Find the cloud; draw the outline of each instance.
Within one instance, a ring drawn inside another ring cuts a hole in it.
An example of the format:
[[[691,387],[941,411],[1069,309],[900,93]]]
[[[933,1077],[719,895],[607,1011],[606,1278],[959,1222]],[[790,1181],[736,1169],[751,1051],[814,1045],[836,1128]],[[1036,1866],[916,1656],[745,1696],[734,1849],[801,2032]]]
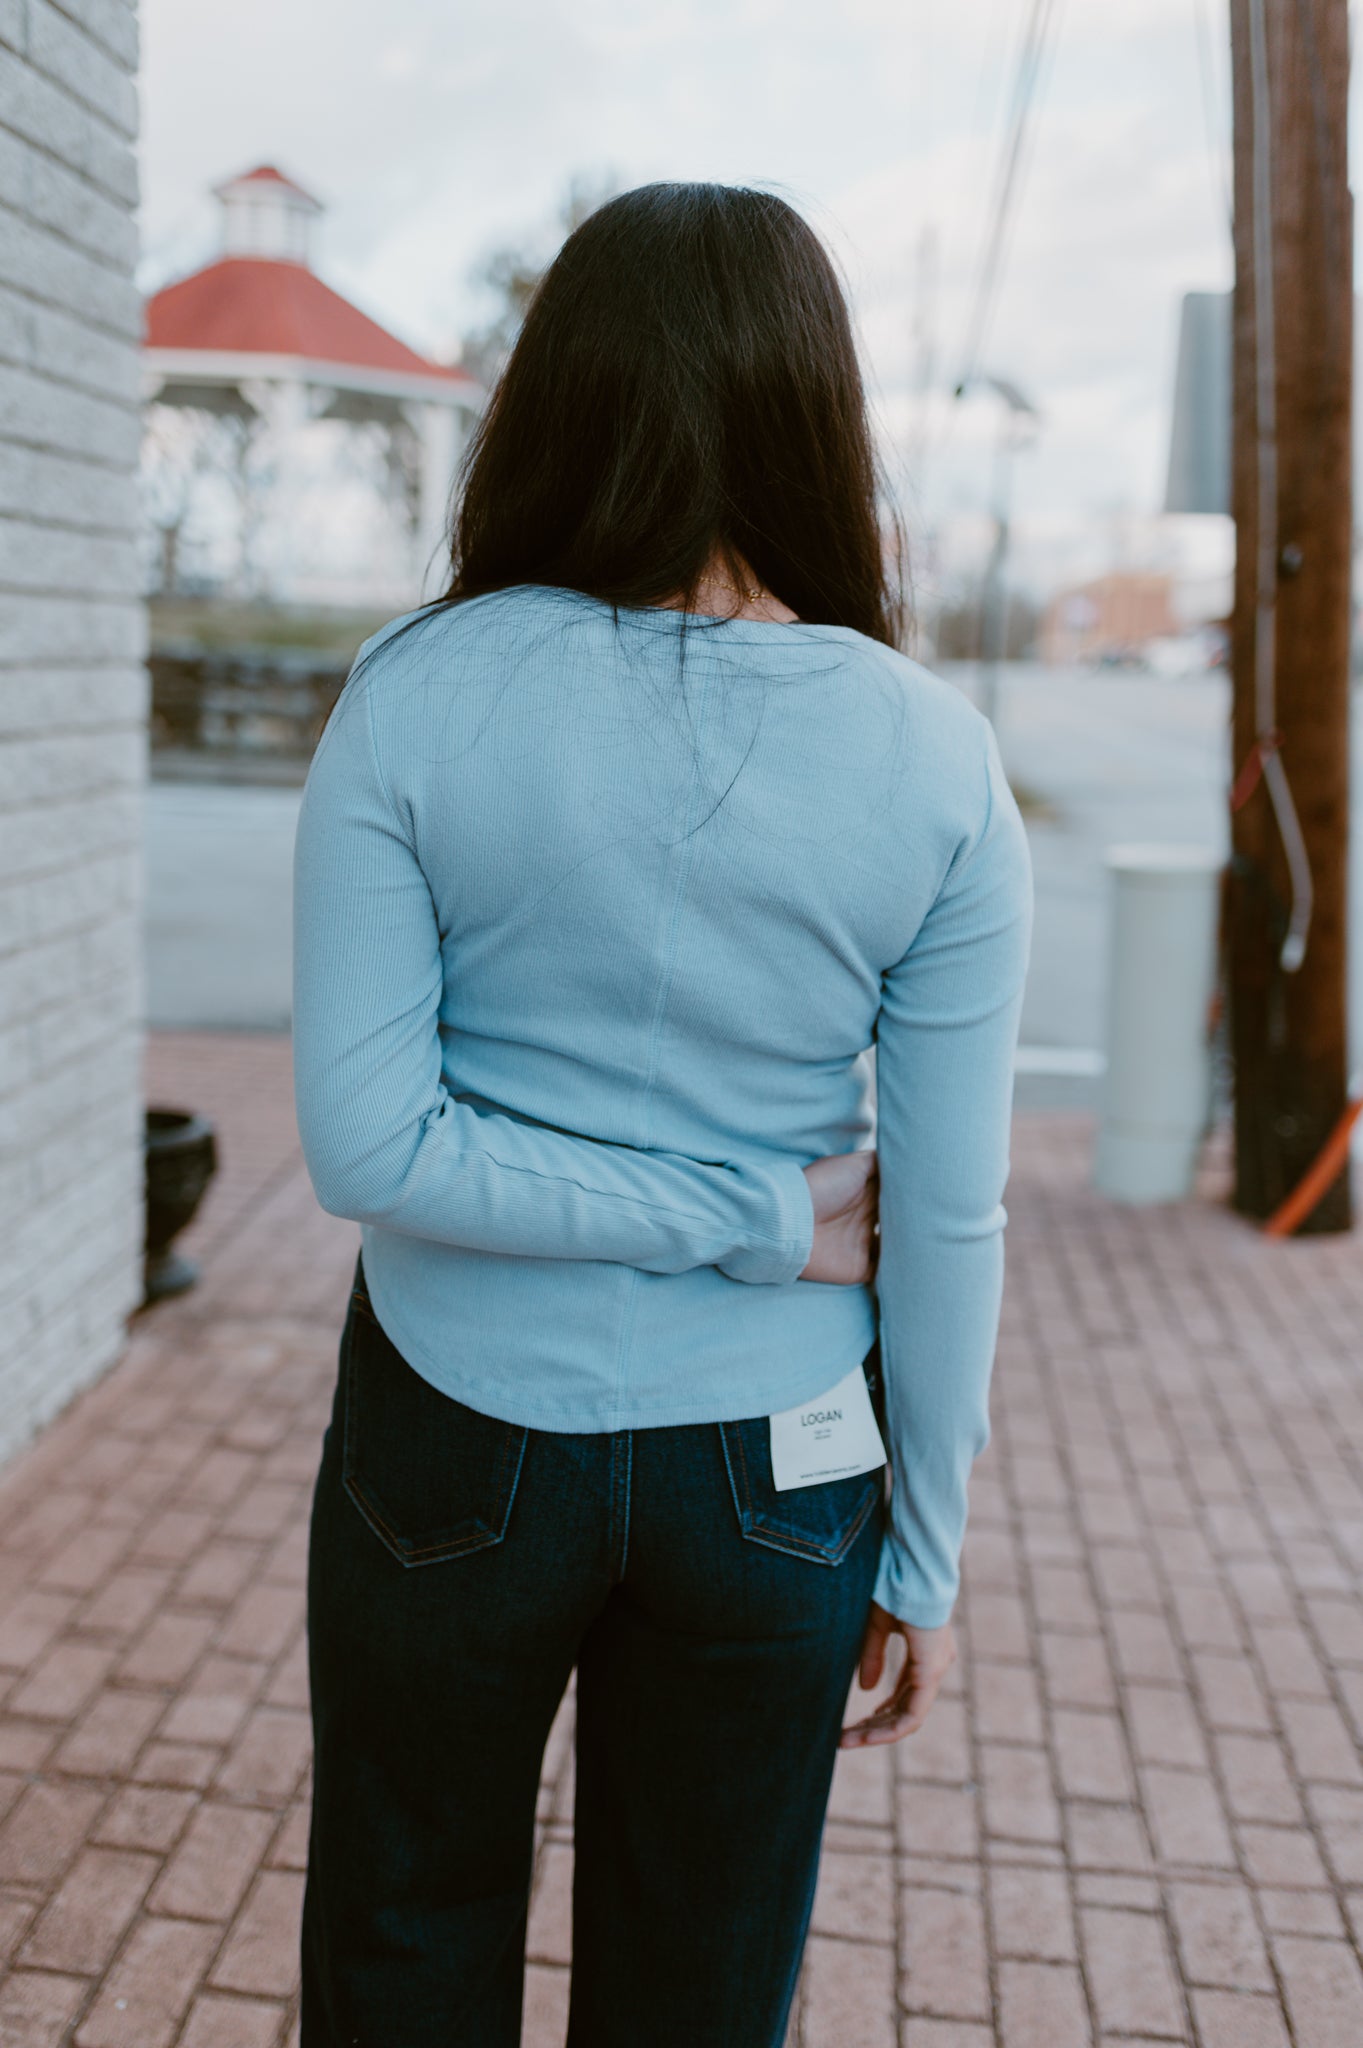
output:
[[[175,0],[145,0],[145,229],[150,280],[205,259],[213,244],[209,183],[255,160],[278,160],[328,202],[320,265],[336,283],[424,347],[448,346],[481,309],[468,271],[487,247],[549,221],[571,174],[613,169],[627,184],[661,176],[776,183],[804,207],[844,260],[884,417],[899,440],[912,439],[925,408],[914,396],[925,327],[935,336],[939,382],[955,372],[991,192],[1019,13],[1015,0],[795,0],[472,0],[388,0],[380,16],[367,0],[236,0],[228,36],[219,17]],[[1161,481],[1177,294],[1226,282],[1228,268],[1217,164],[1209,142],[1189,0],[1109,0],[1065,8],[986,356],[1021,382],[1044,411],[1043,432],[1019,473],[1019,519],[1084,518],[1095,501],[1155,502]],[[990,406],[955,408],[948,443],[931,461],[928,487],[944,505],[985,502],[995,425]],[[1211,101],[1224,107],[1224,52],[1212,47]],[[954,410],[937,400],[934,439]]]

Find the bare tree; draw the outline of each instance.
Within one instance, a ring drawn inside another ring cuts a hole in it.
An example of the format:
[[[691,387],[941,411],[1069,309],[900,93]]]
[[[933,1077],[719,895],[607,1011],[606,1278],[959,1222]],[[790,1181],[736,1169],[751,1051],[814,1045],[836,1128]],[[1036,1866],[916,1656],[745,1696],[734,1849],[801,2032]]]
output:
[[[187,548],[215,556],[214,531],[223,518],[204,503],[206,495],[232,507],[236,563],[226,576],[240,595],[256,595],[262,580],[257,544],[265,503],[275,480],[275,465],[268,449],[267,422],[256,405],[240,397],[235,400],[153,402],[145,409],[141,491],[153,548],[149,584],[158,595],[171,596],[181,589],[185,578]]]
[[[185,571],[185,551],[196,497],[203,477],[222,473],[224,465],[223,436],[221,419],[203,411],[153,404],[146,409],[140,484],[151,547],[149,588],[166,597],[179,591]]]
[[[459,363],[489,389],[497,377],[518,334],[536,286],[565,238],[620,188],[618,179],[609,173],[594,176],[575,174],[554,216],[551,237],[526,235],[518,243],[500,245],[481,260],[472,273],[471,281],[495,294],[498,306],[490,320],[463,335]],[[552,239],[552,246],[545,250],[546,239]]]

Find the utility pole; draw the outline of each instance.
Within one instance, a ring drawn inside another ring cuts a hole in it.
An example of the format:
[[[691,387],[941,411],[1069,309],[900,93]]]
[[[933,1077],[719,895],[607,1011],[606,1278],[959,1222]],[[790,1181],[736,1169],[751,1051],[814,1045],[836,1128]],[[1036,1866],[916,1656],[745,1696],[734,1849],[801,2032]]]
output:
[[[957,385],[954,396],[958,402],[976,385],[988,386],[1001,401],[1000,427],[995,446],[992,503],[995,533],[982,581],[977,662],[977,705],[993,724],[997,724],[1000,666],[1007,653],[1008,596],[1006,582],[1006,565],[1011,536],[1013,458],[1034,431],[1040,415],[1011,379],[982,374]]]
[[[1237,547],[1232,653],[1233,713],[1232,855],[1227,908],[1230,1037],[1235,1073],[1235,1208],[1258,1219],[1271,1215],[1301,1181],[1345,1113],[1348,1082],[1346,899],[1348,853],[1352,402],[1352,218],[1347,176],[1348,0],[1230,0],[1234,134],[1234,247],[1232,501]],[[1347,1156],[1302,1230],[1347,1231],[1353,1222]]]

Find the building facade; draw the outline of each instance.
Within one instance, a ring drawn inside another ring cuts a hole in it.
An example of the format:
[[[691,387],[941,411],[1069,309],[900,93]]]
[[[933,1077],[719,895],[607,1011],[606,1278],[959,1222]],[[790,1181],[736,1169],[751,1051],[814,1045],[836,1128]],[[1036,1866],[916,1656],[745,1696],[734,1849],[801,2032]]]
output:
[[[1039,644],[1042,661],[1059,664],[1135,655],[1150,642],[1178,635],[1182,625],[1175,609],[1173,583],[1169,574],[1116,571],[1059,594],[1050,602],[1042,622]]]
[[[140,304],[133,277],[136,243],[137,14],[129,0],[0,0],[0,1457],[13,1451],[110,1363],[122,1344],[126,1318],[141,1298],[143,1226],[142,840],[146,747],[145,625],[139,575]]]

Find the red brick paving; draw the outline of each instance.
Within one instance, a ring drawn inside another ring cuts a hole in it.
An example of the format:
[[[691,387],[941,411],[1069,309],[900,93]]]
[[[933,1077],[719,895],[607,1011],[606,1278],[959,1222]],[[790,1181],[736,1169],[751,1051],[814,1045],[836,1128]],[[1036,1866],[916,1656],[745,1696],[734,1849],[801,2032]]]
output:
[[[1210,1158],[1198,1203],[1131,1213],[1090,1190],[1085,1118],[1020,1117],[1014,1142],[1009,1268],[990,1449],[977,1470],[960,1623],[963,1657],[927,1729],[908,1745],[841,1757],[791,2048],[1358,2048],[1363,2041],[1363,1345],[1363,1252],[1355,1239],[1270,1245],[1221,1206],[1224,1161]],[[295,1944],[306,1842],[308,1733],[302,1636],[306,1519],[356,1232],[318,1212],[296,1152],[284,1040],[197,1034],[156,1037],[148,1056],[151,1098],[207,1110],[221,1130],[222,1170],[184,1246],[205,1260],[199,1288],[137,1320],[124,1360],[0,1479],[0,2044],[22,2048],[282,2048],[297,2041]],[[525,2048],[560,2048],[571,1943],[571,1704],[545,1756],[527,1977]]]

